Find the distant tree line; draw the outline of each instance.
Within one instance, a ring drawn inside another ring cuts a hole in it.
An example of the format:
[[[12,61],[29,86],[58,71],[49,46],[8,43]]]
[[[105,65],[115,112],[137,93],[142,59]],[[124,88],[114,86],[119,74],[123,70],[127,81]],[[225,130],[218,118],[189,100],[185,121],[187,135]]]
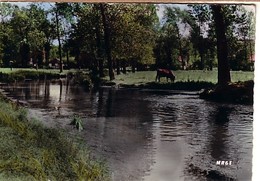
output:
[[[206,69],[211,70],[215,67],[222,66],[218,60],[222,59],[225,64],[223,66],[235,70],[252,70],[254,58],[254,13],[246,10],[244,5],[207,5],[199,4],[187,5],[187,8],[182,9],[177,6],[170,5],[107,3],[88,4],[84,3],[49,3],[46,9],[46,3],[31,3],[25,7],[21,7],[8,3],[0,3],[0,67],[29,67],[35,65],[40,68],[49,66],[53,59],[58,60],[60,71],[64,68],[88,68],[100,76],[104,77],[106,68],[111,80],[114,79],[115,74],[126,73],[128,66],[133,71],[144,70],[148,67],[155,69],[159,67],[174,69]],[[163,17],[160,21],[157,13],[159,7],[164,8]]]

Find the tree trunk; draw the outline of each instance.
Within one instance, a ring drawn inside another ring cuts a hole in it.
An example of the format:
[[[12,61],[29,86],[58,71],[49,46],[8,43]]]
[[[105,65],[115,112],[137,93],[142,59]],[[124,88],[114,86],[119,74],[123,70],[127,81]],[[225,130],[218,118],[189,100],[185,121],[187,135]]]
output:
[[[179,55],[181,59],[181,64],[184,71],[186,68],[186,64],[184,60],[183,54],[183,50],[182,46],[180,33],[178,31],[177,35],[178,33],[179,45]]]
[[[226,26],[224,20],[223,14],[222,13],[222,9],[221,5],[212,5],[211,7],[213,11],[213,13],[215,25],[217,40],[217,48],[218,68],[218,84],[221,85],[225,85],[231,82],[230,71],[229,63],[228,58],[228,50],[226,34],[225,35],[226,30]]]
[[[126,60],[124,58],[122,61],[123,74],[126,74]]]
[[[131,60],[132,73],[135,73],[136,65],[135,60],[136,59],[132,58],[131,58],[130,62]]]
[[[116,59],[116,65],[117,75],[120,75],[120,60],[118,59]]]
[[[168,68],[171,69],[172,67],[172,61],[173,63],[172,56],[172,49],[171,48],[167,46],[166,49],[167,63],[169,65],[164,65]]]
[[[111,56],[111,52],[110,39],[110,29],[107,18],[104,5],[105,4],[101,3],[99,5],[102,18],[104,28],[104,32],[105,48],[107,57],[109,72],[110,81],[111,80],[115,79],[113,68],[113,64]]]
[[[244,53],[244,60],[245,61],[241,62],[239,69],[241,70],[245,70],[248,62],[247,56],[248,58],[247,53],[248,55],[247,50],[247,46],[246,37],[244,34],[243,38],[243,42],[244,50],[243,55]]]
[[[95,27],[96,38],[97,54],[98,63],[99,75],[100,77],[104,77],[105,76],[104,73],[103,59],[102,56],[101,39],[100,24],[100,16],[97,12],[96,19],[97,21]],[[95,7],[95,11],[98,11],[99,9],[98,3],[93,6]]]
[[[97,38],[96,36],[97,46],[97,52],[99,71],[99,75],[100,77],[104,77],[103,59],[101,55],[102,54],[101,51],[102,53],[101,48],[101,44],[100,35],[100,31],[99,29],[95,30],[97,31],[96,34]]]
[[[210,55],[209,60],[210,60],[209,64],[209,68],[212,72],[213,68],[213,63],[214,57],[213,59],[214,55],[214,50],[210,50]]]
[[[21,60],[21,64],[23,68],[27,67],[30,60],[30,47],[28,43],[22,43],[20,46],[20,52]]]
[[[45,65],[48,66],[49,65],[50,53],[51,47],[49,43],[47,42],[45,45],[44,49],[45,51]]]
[[[63,72],[63,63],[62,59],[61,44],[60,36],[59,27],[59,22],[57,9],[55,13],[56,17],[56,25],[57,35],[59,48],[59,52],[60,66],[60,72]]]
[[[66,59],[67,63],[67,70],[69,66],[69,52],[67,48],[66,50],[66,57],[67,61]]]

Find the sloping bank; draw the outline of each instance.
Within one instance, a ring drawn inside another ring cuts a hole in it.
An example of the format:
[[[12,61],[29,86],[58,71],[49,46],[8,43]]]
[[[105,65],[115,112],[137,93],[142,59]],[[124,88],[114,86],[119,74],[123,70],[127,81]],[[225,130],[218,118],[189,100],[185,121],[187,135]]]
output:
[[[101,181],[110,180],[105,164],[94,160],[89,156],[89,152],[84,145],[81,145],[60,130],[47,128],[42,125],[36,120],[28,120],[26,109],[15,104],[17,103],[10,102],[0,94],[0,137],[1,141],[0,148],[0,180],[15,180],[19,181],[26,180],[45,180],[43,181],[52,180],[50,181],[59,180],[86,180]]]

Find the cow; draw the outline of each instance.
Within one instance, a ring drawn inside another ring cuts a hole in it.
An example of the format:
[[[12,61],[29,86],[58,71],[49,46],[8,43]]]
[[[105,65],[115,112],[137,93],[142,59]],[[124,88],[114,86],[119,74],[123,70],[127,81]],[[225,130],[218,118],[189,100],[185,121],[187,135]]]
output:
[[[170,78],[173,83],[175,79],[175,75],[171,72],[173,71],[166,69],[157,69],[157,73],[155,81],[157,81],[157,79],[160,83],[160,78],[162,77],[166,77],[167,78],[167,82],[168,82],[168,78]]]

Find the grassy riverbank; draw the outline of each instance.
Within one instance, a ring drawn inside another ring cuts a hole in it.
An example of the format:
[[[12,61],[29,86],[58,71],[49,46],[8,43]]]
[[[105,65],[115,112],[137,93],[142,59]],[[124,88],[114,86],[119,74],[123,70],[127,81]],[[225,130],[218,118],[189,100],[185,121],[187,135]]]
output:
[[[103,163],[95,161],[89,156],[89,152],[84,145],[81,145],[60,130],[52,129],[44,127],[35,120],[28,120],[26,111],[24,108],[18,107],[13,103],[7,103],[1,96],[0,101],[0,136],[1,140],[0,149],[0,180],[46,180],[93,180],[98,181],[109,180],[107,169]]]
[[[0,82],[9,82],[7,83],[18,81],[22,81],[26,79],[38,80],[41,79],[56,79],[62,77],[66,77],[68,71],[60,73],[58,70],[54,70],[40,69],[39,70],[33,69],[13,69],[11,72],[11,69],[1,68],[0,71]]]
[[[112,83],[120,86],[120,87],[133,88],[144,88],[155,89],[178,90],[186,90],[197,91],[203,89],[213,88],[217,82],[217,71],[209,71],[193,70],[185,71],[179,70],[174,72],[176,78],[174,83],[166,81],[166,78],[161,78],[161,82],[155,82],[156,71],[143,71],[134,73],[130,73],[117,75],[115,79]],[[231,71],[232,82],[242,82],[254,79],[254,72]],[[111,84],[111,83],[107,83],[107,85]]]
[[[254,72],[231,71],[231,77],[232,83],[224,87],[216,86],[217,82],[217,71],[208,71],[194,70],[184,71],[178,70],[180,71],[174,71],[176,78],[174,83],[170,82],[167,82],[166,78],[161,78],[161,82],[155,82],[156,71],[145,71],[133,73],[123,74],[116,76],[116,78],[112,83],[110,82],[106,85],[116,85],[120,87],[127,88],[143,88],[152,89],[175,90],[198,91],[205,89],[200,95],[201,98],[219,102],[225,102],[243,104],[253,104]]]
[[[181,70],[180,70],[172,72],[176,75],[175,83],[176,82],[206,82],[216,84],[217,82],[217,71],[212,71],[192,70],[185,71]],[[138,85],[156,81],[155,80],[156,74],[156,71],[139,71],[141,72],[123,74],[117,75],[114,81],[117,84],[126,84],[130,85],[134,84]],[[253,72],[232,71],[231,70],[231,74],[232,82],[245,81],[254,79],[254,72]],[[161,78],[161,84],[165,84],[166,83],[166,79],[165,78]]]
[[[10,74],[10,73],[14,73],[18,71],[25,71],[29,72],[27,71],[34,72],[42,72],[49,73],[60,74],[60,70],[58,69],[38,69],[38,70],[34,68],[13,68],[12,70],[9,68],[0,68],[0,72]],[[63,70],[62,74],[66,74],[70,71],[72,70]]]

